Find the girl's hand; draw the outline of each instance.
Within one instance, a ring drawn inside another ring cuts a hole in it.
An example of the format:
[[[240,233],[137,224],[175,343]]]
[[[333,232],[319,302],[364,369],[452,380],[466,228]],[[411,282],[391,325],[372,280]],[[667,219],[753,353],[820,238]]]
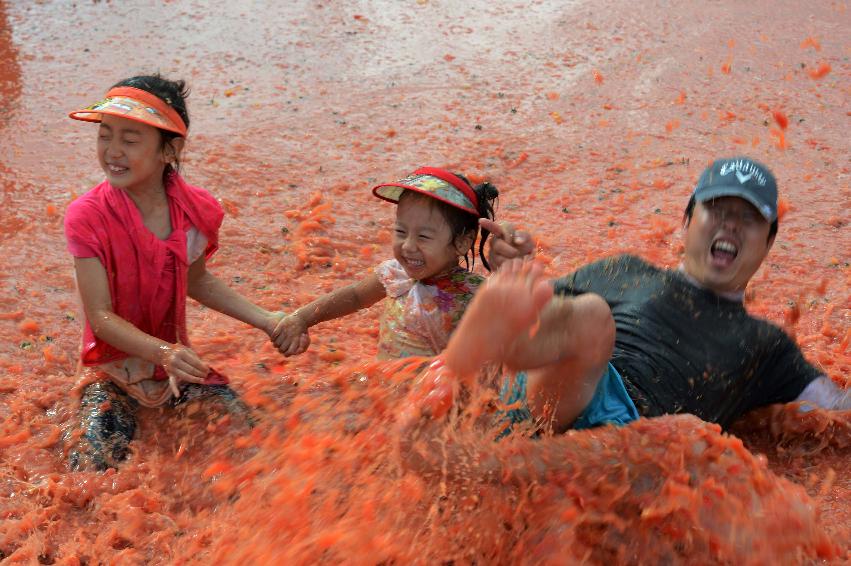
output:
[[[161,347],[159,361],[169,377],[169,384],[175,397],[180,397],[179,383],[184,382],[203,384],[210,369],[197,355],[193,350],[180,344],[174,344]]]
[[[278,323],[271,336],[274,344],[283,355],[287,357],[303,353],[308,347],[310,343],[309,335],[307,331],[308,327],[303,318],[296,311],[290,315],[283,317]]]
[[[274,312],[267,313],[266,319],[261,329],[272,339],[274,340],[274,334],[275,330],[280,322],[287,316],[285,312],[279,311]]]

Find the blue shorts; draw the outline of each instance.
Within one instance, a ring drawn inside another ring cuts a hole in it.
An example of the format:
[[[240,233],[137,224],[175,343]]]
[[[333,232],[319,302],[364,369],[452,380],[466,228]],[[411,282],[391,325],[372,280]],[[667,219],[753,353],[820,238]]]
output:
[[[571,428],[576,429],[587,429],[608,424],[623,425],[638,419],[639,415],[634,403],[627,393],[621,376],[610,362],[605,372],[598,383],[593,398],[576,420]],[[499,436],[503,436],[511,432],[511,425],[533,419],[527,404],[527,373],[520,372],[514,377],[513,385],[508,377],[504,380],[500,393],[500,399],[505,405],[520,404],[517,408],[505,411],[505,418],[510,423],[508,428]]]

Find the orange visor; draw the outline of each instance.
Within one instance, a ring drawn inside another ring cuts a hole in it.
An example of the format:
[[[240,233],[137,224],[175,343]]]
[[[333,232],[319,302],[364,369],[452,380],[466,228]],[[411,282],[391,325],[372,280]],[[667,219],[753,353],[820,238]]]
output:
[[[170,106],[158,97],[146,91],[131,87],[116,87],[107,92],[106,98],[86,108],[69,113],[69,117],[73,119],[91,122],[101,122],[101,114],[108,114],[140,122],[164,130],[176,133],[183,137],[187,136],[187,127],[177,112]]]

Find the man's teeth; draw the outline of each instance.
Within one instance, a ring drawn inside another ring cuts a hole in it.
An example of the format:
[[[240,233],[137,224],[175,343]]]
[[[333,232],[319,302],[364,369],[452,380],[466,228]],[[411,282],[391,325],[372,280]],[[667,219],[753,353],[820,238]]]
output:
[[[737,255],[738,250],[736,246],[730,242],[721,240],[714,243],[712,247],[713,251],[719,251],[731,254],[732,255]]]
[[[407,264],[413,267],[419,267],[423,265],[425,263],[423,262],[424,261],[407,259],[405,260]]]

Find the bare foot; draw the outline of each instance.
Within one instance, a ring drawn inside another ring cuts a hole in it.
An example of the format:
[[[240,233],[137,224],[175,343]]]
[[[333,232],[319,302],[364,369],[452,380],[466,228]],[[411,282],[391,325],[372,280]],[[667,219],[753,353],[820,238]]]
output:
[[[533,333],[541,311],[554,295],[552,285],[544,278],[542,266],[534,261],[510,260],[479,289],[464,315],[459,326],[453,334],[443,355],[447,368],[464,380],[469,380],[475,376],[482,366],[488,363],[501,363],[517,337]]]
[[[518,338],[530,333],[536,324],[540,312],[553,296],[552,286],[543,278],[543,266],[530,261],[510,260],[479,289],[450,340],[447,348],[419,377],[402,404],[398,420],[403,430],[411,427],[423,417],[440,418],[448,412],[454,402],[461,381],[468,385],[484,364],[503,362],[503,356],[512,351],[513,344]]]

